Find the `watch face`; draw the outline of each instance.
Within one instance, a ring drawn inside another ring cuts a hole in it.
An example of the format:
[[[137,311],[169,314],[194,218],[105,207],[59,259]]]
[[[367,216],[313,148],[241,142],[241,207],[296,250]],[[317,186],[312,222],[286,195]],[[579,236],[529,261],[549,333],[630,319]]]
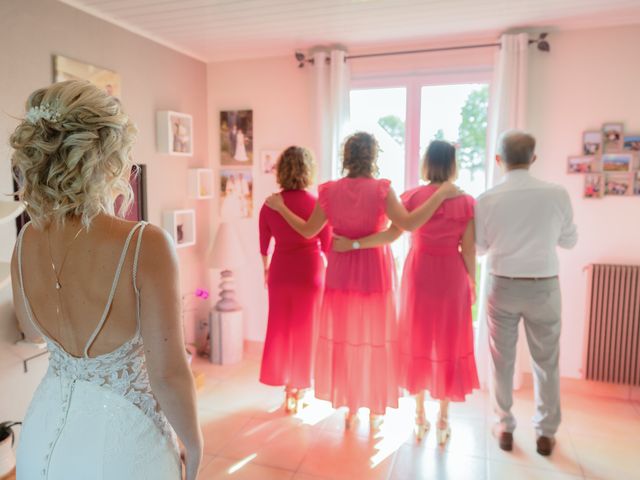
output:
[[[356,240],[357,241],[354,241],[352,245],[353,247],[353,249],[359,249],[360,247],[360,242]]]

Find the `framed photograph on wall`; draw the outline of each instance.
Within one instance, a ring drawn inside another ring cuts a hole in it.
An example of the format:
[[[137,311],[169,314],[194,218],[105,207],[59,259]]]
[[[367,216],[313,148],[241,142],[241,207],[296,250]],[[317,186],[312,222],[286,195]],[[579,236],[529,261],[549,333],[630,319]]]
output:
[[[634,165],[634,157],[633,153],[610,153],[602,155],[602,170],[605,172],[629,172],[632,168],[633,163]]]
[[[634,175],[634,181],[633,194],[636,195],[640,195],[640,171],[636,171],[638,172],[634,172],[633,177]]]
[[[220,214],[223,219],[251,218],[253,211],[253,177],[251,169],[224,169],[220,171]]]
[[[600,161],[600,157],[597,155],[584,155],[580,156],[569,156],[567,163],[567,173],[593,173],[601,171]]]
[[[59,55],[53,55],[53,83],[70,80],[85,80],[103,89],[110,95],[120,98],[122,85],[121,77],[117,72]]]
[[[596,155],[602,153],[603,132],[599,131],[584,131],[583,134],[583,155]]]
[[[609,196],[622,196],[631,195],[633,190],[633,175],[629,173],[609,173],[605,175],[605,184],[604,195]]]
[[[158,111],[156,116],[157,144],[158,152],[176,156],[193,156],[193,120],[191,115],[172,111]]]
[[[220,112],[220,139],[221,151],[220,162],[223,167],[233,166],[242,167],[253,165],[253,119],[252,110],[236,110],[232,111],[224,111]]]
[[[583,198],[601,198],[603,195],[603,174],[587,174],[584,178]]]
[[[605,153],[610,152],[617,152],[623,150],[623,144],[624,140],[623,135],[623,123],[606,123],[602,125],[603,141],[603,150]]]
[[[624,136],[624,150],[640,152],[640,134],[630,134]]]
[[[275,174],[276,170],[277,162],[281,152],[277,150],[262,150],[260,154],[261,172],[267,174]]]
[[[133,201],[128,211],[125,215],[124,218],[131,221],[148,221],[147,208],[146,188],[147,176],[146,165],[142,164],[137,164],[132,167],[130,178],[130,184],[134,194]],[[118,212],[121,202],[121,196],[115,201],[115,212]]]

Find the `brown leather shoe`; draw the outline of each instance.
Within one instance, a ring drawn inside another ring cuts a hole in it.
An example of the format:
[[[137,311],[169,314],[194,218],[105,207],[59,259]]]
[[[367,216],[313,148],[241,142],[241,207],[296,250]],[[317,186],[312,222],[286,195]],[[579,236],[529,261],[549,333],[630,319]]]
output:
[[[498,438],[499,442],[499,447],[504,451],[512,451],[513,447],[513,434],[509,432],[501,432]]]
[[[549,456],[552,452],[555,445],[555,440],[556,439],[544,436],[539,436],[536,443],[537,447],[537,453],[544,456]]]

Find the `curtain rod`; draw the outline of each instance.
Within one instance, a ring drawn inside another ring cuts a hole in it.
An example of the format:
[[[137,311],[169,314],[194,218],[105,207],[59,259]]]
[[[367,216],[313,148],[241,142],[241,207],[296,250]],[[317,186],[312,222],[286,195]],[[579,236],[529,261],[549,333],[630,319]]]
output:
[[[374,53],[354,55],[349,55],[345,56],[345,61],[348,60],[377,57],[417,54],[457,50],[475,49],[493,47],[500,47],[502,43],[494,42],[495,43],[475,44],[447,47],[412,50],[398,51]],[[546,52],[550,52],[550,47],[549,43],[546,39],[548,33],[541,33],[537,39],[531,39],[528,41],[529,45],[533,44],[537,45],[538,50]],[[295,52],[295,58],[299,63],[299,68],[303,68],[306,63],[314,63],[314,58],[308,58],[301,52]]]

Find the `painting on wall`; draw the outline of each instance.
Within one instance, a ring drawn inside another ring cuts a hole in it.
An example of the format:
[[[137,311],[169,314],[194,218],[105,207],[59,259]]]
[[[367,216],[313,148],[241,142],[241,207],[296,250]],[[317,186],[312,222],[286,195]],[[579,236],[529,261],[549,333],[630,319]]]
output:
[[[600,171],[600,167],[599,156],[593,155],[584,155],[580,156],[568,156],[568,173],[594,173]]]
[[[261,166],[261,171],[266,174],[275,174],[276,172],[277,162],[280,155],[280,151],[276,150],[264,150],[260,152]]]
[[[604,139],[603,150],[605,153],[610,152],[614,152],[623,150],[623,123],[605,123],[602,127],[603,137]]]
[[[177,156],[193,156],[193,120],[191,115],[172,111],[158,111],[156,115],[157,150],[161,153]]]
[[[608,172],[627,172],[631,170],[633,163],[633,153],[610,153],[602,156],[602,163],[603,171]]]
[[[122,85],[120,75],[113,71],[59,55],[53,55],[53,81],[58,82],[72,80],[85,80],[105,90],[108,94],[121,99],[121,89]]]
[[[602,131],[587,131],[583,133],[583,155],[595,155],[600,154],[602,149],[603,135]]]
[[[605,185],[604,194],[608,196],[623,196],[632,194],[633,184],[633,176],[628,173],[611,173],[605,175]]]
[[[639,152],[640,150],[640,134],[630,134],[624,136],[624,150],[634,151]]]
[[[133,193],[133,201],[129,209],[124,216],[125,219],[132,221],[148,221],[147,209],[146,188],[147,175],[146,170],[146,165],[142,164],[137,164],[132,167],[130,178],[130,183]],[[115,201],[115,212],[118,212],[121,202],[121,196]]]
[[[601,198],[603,195],[603,178],[602,174],[586,174],[584,181],[584,187],[583,194],[584,198]]]
[[[251,218],[253,213],[253,178],[251,169],[224,169],[220,171],[220,212],[223,219],[236,219]]]
[[[224,111],[220,112],[220,139],[221,151],[220,162],[223,167],[233,166],[249,166],[253,165],[253,119],[252,110],[236,110],[234,111]]]
[[[634,180],[634,187],[633,194],[636,195],[640,195],[640,171],[636,172],[635,171]]]

